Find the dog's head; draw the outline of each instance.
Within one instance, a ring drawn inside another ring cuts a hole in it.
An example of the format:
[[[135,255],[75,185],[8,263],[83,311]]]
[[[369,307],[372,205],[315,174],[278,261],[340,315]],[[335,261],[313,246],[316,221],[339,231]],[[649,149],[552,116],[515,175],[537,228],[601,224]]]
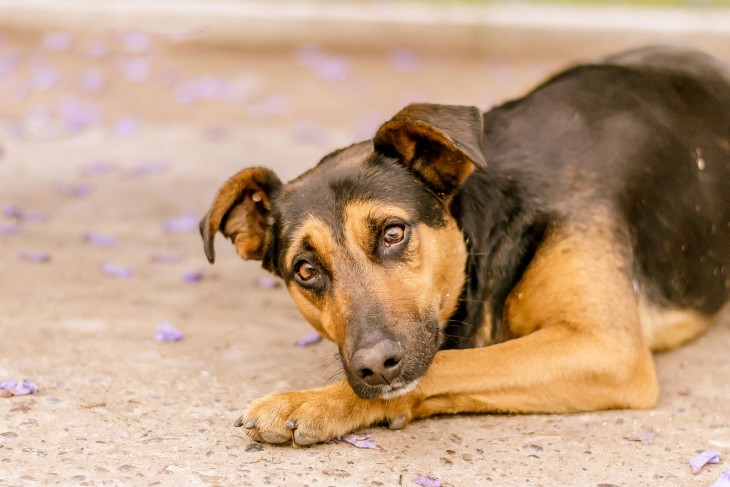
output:
[[[242,259],[262,260],[264,268],[282,277],[302,314],[321,334],[337,343],[346,375],[355,392],[363,398],[395,397],[413,388],[428,368],[443,339],[443,329],[457,305],[462,286],[467,252],[461,232],[449,208],[454,194],[476,166],[486,166],[481,148],[481,115],[477,108],[419,104],[408,106],[379,128],[374,138],[329,154],[315,167],[285,185],[268,169],[257,167],[242,170],[223,185],[200,226],[208,261],[214,262],[214,236],[219,231],[230,238]]]

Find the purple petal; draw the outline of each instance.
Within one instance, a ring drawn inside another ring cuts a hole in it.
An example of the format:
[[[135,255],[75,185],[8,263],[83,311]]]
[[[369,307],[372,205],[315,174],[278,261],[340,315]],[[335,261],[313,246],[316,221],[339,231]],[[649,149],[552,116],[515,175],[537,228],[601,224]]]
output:
[[[134,166],[132,170],[132,174],[136,176],[145,176],[153,174],[157,174],[166,172],[169,168],[169,162],[162,160],[146,160],[140,162]]]
[[[626,440],[640,442],[645,445],[649,445],[653,444],[658,434],[652,429],[648,429],[643,431],[642,431],[633,435],[629,437],[625,437]]]
[[[281,283],[280,280],[270,276],[260,276],[255,279],[256,286],[266,289],[272,289],[280,287]]]
[[[58,71],[50,67],[43,65],[38,65],[31,69],[31,86],[36,91],[45,91],[53,87],[58,83],[59,77]]]
[[[317,145],[324,145],[326,142],[326,135],[324,130],[320,126],[313,122],[309,121],[300,121],[295,124],[292,130],[294,138],[301,141]]]
[[[138,57],[129,57],[120,61],[119,68],[123,75],[127,77],[130,81],[137,83],[142,83],[148,79],[151,69],[149,62],[146,58]]]
[[[47,218],[47,212],[29,212],[25,211],[15,204],[10,203],[3,206],[2,214],[8,217],[17,219],[25,222],[36,221],[45,221]]]
[[[178,341],[183,340],[184,336],[179,330],[170,325],[168,321],[163,321],[158,328],[155,334],[155,340],[159,342],[165,342]]]
[[[187,213],[179,217],[169,218],[164,221],[162,225],[165,232],[172,233],[182,233],[186,232],[197,231],[199,227],[199,220],[193,213]]]
[[[128,50],[136,52],[142,52],[148,50],[151,45],[151,40],[150,35],[145,32],[139,31],[130,31],[121,34],[122,41]]]
[[[266,118],[274,116],[278,116],[286,114],[290,109],[290,101],[288,96],[284,93],[272,93],[256,103],[252,105],[249,112],[251,116],[257,119]]]
[[[21,251],[18,253],[18,257],[23,260],[40,263],[50,262],[51,258],[49,254],[44,252],[28,251]]]
[[[719,463],[720,459],[720,453],[716,451],[708,450],[702,452],[691,459],[689,463],[693,474],[698,474],[704,465],[709,463],[714,464]]]
[[[94,42],[91,46],[88,51],[88,56],[93,59],[101,59],[107,56],[108,52],[107,46],[104,41],[99,40],[99,41]]]
[[[19,234],[22,228],[18,223],[14,222],[7,223],[3,222],[0,222],[0,234],[7,235]]]
[[[37,212],[23,212],[23,213],[20,219],[25,222],[42,222],[47,220],[48,216],[47,212],[35,211]]]
[[[298,346],[307,346],[315,344],[322,340],[322,336],[316,331],[312,331],[296,341],[295,344]]]
[[[201,281],[206,275],[204,269],[198,269],[191,272],[184,273],[183,276],[184,280],[189,283],[196,283]]]
[[[219,141],[227,139],[230,131],[229,127],[222,125],[214,125],[206,128],[205,132],[208,139],[212,141]]]
[[[720,476],[717,481],[713,483],[710,487],[730,487],[730,471],[724,471]]]
[[[9,134],[15,139],[22,139],[27,135],[27,131],[25,126],[23,123],[15,121],[16,122],[9,122],[6,127]]]
[[[3,215],[10,217],[18,218],[22,218],[23,213],[19,206],[13,203],[9,203],[4,205],[2,211]]]
[[[90,194],[92,190],[91,186],[87,184],[60,184],[56,186],[56,191],[61,195],[71,197],[81,197],[86,196]]]
[[[85,166],[81,170],[84,175],[101,175],[106,174],[111,171],[112,166],[108,161],[100,160],[101,161],[96,161]]]
[[[0,381],[0,389],[4,390],[8,390],[16,386],[17,382],[15,378],[10,378],[3,381]]]
[[[441,485],[440,481],[438,478],[430,476],[420,476],[413,480],[415,484],[420,485],[424,487],[440,487]]]
[[[68,51],[71,45],[72,38],[71,38],[70,34],[63,32],[54,32],[46,35],[43,41],[43,45],[46,49],[57,52]]]
[[[419,65],[419,60],[417,55],[413,51],[405,49],[395,49],[390,52],[388,57],[391,65],[395,70],[403,72],[408,72],[416,70]]]
[[[102,264],[101,268],[103,272],[109,275],[125,279],[133,277],[134,273],[132,269],[130,268],[114,265],[106,262]]]
[[[327,57],[318,64],[314,69],[315,73],[321,78],[330,82],[341,82],[348,79],[350,70],[349,68],[349,64],[346,59],[335,57]]]
[[[100,69],[96,68],[88,68],[82,75],[80,83],[81,88],[86,91],[95,92],[101,91],[104,87],[106,83],[106,79],[104,73]]]
[[[24,379],[22,383],[9,390],[15,395],[20,395],[33,394],[37,392],[38,390],[37,384],[33,381],[29,379]]]
[[[98,106],[92,103],[70,96],[66,96],[59,101],[58,109],[59,115],[64,119],[67,131],[77,133],[88,128],[93,124],[98,122],[100,118],[100,110]]]
[[[358,448],[373,449],[377,448],[377,446],[374,442],[370,440],[370,434],[366,433],[367,434],[361,435],[349,434],[342,437],[342,440]]]
[[[151,260],[155,262],[168,263],[178,262],[183,259],[183,255],[179,253],[170,252],[166,253],[155,253],[151,255]]]
[[[117,238],[111,236],[99,234],[91,232],[84,232],[84,240],[94,245],[102,247],[107,247],[115,245],[117,242]]]
[[[129,116],[125,116],[127,117],[122,117],[116,120],[114,127],[114,133],[117,138],[129,138],[135,136],[138,132],[140,128],[140,122],[138,118]]]

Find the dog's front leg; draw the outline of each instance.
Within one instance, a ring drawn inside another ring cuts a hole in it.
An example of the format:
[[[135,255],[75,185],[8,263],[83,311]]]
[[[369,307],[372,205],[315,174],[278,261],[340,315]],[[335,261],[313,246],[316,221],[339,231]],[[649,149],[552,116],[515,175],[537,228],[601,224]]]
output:
[[[326,441],[339,437],[356,429],[376,423],[388,422],[393,428],[399,428],[411,420],[413,408],[418,396],[413,394],[391,400],[359,398],[345,380],[321,388],[292,392],[273,393],[253,402],[242,416],[236,421],[236,426],[243,426],[249,436],[258,441],[279,444],[291,441],[296,445],[308,445]]]
[[[480,349],[440,351],[418,388],[425,398],[417,405],[414,416],[421,417],[442,413],[483,412],[555,413],[620,408],[648,408],[655,404],[658,390],[652,354],[643,339],[631,277],[630,248],[627,241],[619,232],[611,230],[611,220],[604,215],[597,215],[574,228],[567,225],[553,230],[538,251],[506,303],[504,315],[514,339]]]

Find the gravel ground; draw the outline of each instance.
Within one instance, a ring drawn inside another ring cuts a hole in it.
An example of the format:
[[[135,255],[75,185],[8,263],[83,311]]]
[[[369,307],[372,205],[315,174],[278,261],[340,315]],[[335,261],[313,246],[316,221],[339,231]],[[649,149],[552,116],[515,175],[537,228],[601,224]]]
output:
[[[679,350],[657,356],[661,394],[657,408],[649,411],[616,411],[569,415],[495,415],[444,417],[417,422],[398,432],[379,427],[365,429],[378,448],[362,450],[344,442],[294,449],[253,443],[232,424],[249,401],[269,392],[320,386],[338,371],[331,365],[334,346],[323,342],[302,348],[294,342],[310,331],[286,294],[254,263],[242,263],[228,245],[220,245],[216,267],[207,266],[193,223],[203,214],[220,182],[243,166],[269,165],[286,180],[302,172],[330,150],[370,136],[378,124],[411,100],[488,106],[523,92],[560,66],[576,60],[570,52],[548,58],[531,58],[529,44],[518,59],[403,49],[357,52],[303,45],[276,49],[214,48],[196,42],[194,31],[175,36],[99,30],[80,32],[35,32],[6,28],[0,38],[0,380],[30,378],[38,384],[37,394],[0,398],[0,485],[413,485],[418,476],[432,476],[451,486],[708,486],[730,468],[730,320],[724,319],[705,336]],[[700,450],[719,450],[723,460],[693,475],[687,462]],[[156,342],[154,333],[164,320],[183,332],[182,342]],[[718,44],[716,51],[730,60],[730,48]],[[609,45],[592,47],[596,55],[612,51]]]

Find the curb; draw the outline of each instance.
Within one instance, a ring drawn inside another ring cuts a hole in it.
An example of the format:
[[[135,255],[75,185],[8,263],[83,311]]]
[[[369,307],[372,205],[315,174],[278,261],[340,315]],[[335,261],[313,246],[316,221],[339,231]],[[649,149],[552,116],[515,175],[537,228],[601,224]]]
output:
[[[193,37],[196,42],[258,49],[283,48],[309,43],[349,50],[380,50],[401,47],[438,51],[457,51],[521,57],[581,55],[650,43],[679,43],[704,49],[717,55],[728,54],[730,47],[730,9],[694,8],[679,9],[537,5],[374,3],[295,1],[272,2],[233,0],[109,0],[102,2],[91,0],[0,0],[0,26],[11,29],[42,30],[124,30],[137,29]]]

